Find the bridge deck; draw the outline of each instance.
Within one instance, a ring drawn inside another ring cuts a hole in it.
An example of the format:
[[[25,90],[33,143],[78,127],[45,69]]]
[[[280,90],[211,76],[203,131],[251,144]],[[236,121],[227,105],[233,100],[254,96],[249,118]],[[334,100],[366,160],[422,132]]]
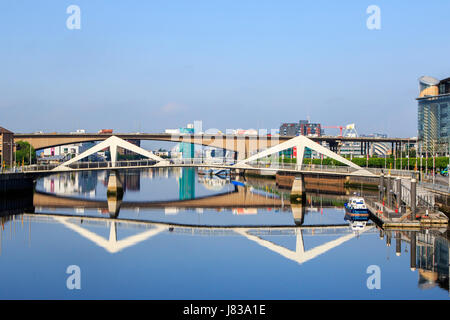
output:
[[[213,162],[208,162],[201,159],[176,159],[161,163],[156,163],[150,160],[118,161],[114,167],[111,162],[80,162],[72,164],[68,167],[60,167],[56,170],[57,164],[24,166],[16,169],[22,172],[41,174],[64,172],[100,170],[115,170],[138,169],[152,168],[189,167],[219,169],[224,169],[246,171],[256,171],[262,174],[274,174],[277,172],[282,172],[296,174],[314,174],[338,176],[353,176],[371,178],[377,177],[384,172],[383,169],[375,168],[364,168],[364,170],[356,170],[353,168],[342,166],[328,166],[304,164],[300,167],[294,164],[288,164],[278,163],[274,164],[262,163],[239,164],[233,161]],[[391,170],[390,172],[393,177],[411,177],[415,175],[415,171],[399,170]]]

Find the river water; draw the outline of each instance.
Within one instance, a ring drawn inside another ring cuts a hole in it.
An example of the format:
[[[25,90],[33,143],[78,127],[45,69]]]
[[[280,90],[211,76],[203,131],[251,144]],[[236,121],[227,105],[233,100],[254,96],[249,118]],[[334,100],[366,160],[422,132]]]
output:
[[[289,190],[278,188],[274,179],[217,177],[199,174],[194,168],[174,168],[119,172],[96,171],[58,174],[39,178],[26,206],[14,215],[2,215],[0,266],[2,277],[0,299],[449,299],[449,264],[447,230],[397,231],[383,231],[370,221],[364,226],[344,219],[343,203],[349,196],[341,192],[323,194],[319,191],[309,192],[302,203],[290,204]],[[13,201],[4,197],[3,202]]]

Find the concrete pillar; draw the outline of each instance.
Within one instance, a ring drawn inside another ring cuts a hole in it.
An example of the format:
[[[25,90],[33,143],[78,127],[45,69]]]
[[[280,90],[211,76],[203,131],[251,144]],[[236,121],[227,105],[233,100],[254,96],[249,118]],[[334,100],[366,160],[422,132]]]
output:
[[[122,194],[123,196],[123,185],[120,179],[118,172],[114,171],[111,171],[109,176],[108,178],[107,195],[118,195]]]
[[[293,203],[291,204],[291,208],[294,220],[294,222],[296,226],[300,226],[304,223],[304,219],[306,211],[306,207],[304,205],[303,201],[302,201],[298,203]]]
[[[242,138],[236,140],[236,144],[237,160],[241,161],[246,159],[246,143],[244,139]]]
[[[295,178],[292,185],[291,194],[290,199],[291,197],[291,203],[303,203],[304,199],[306,195],[305,184],[303,175],[299,175],[301,176],[295,177]]]
[[[386,244],[389,248],[391,245],[391,233],[390,231],[386,231]]]
[[[416,269],[416,232],[414,231],[411,232],[410,241],[410,265],[411,271],[415,271]]]
[[[379,200],[382,201],[383,201],[384,197],[384,189],[385,191],[384,182],[384,174],[382,174],[380,175],[379,186]]]
[[[401,207],[402,203],[401,198],[401,180],[400,178],[396,178],[396,192],[397,204],[398,212],[401,213]]]
[[[388,175],[387,180],[386,197],[387,195],[387,205],[390,209],[392,206],[392,198],[391,194],[392,184],[392,180],[390,175]]]
[[[415,179],[411,179],[410,199],[411,209],[411,220],[415,220],[416,210],[416,181]]]
[[[117,218],[119,214],[123,195],[117,194],[115,195],[111,194],[107,196],[108,211],[110,215],[111,218]]]
[[[397,231],[396,234],[396,255],[399,256],[401,255],[401,236],[399,231]]]

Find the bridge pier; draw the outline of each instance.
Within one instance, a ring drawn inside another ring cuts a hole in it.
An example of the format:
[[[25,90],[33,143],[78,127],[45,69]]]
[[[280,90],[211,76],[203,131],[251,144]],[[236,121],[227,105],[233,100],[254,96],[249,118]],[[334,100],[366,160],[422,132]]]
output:
[[[304,179],[304,175],[300,175],[300,176],[295,177],[292,186],[290,198],[291,198],[291,202],[298,203],[303,203],[304,199],[306,195],[306,191]]]
[[[300,203],[291,204],[292,215],[293,215],[295,225],[297,226],[301,226],[304,222],[304,219],[306,211],[306,207],[305,207],[303,202],[298,202]]]
[[[116,194],[114,195],[112,194],[107,196],[108,211],[111,218],[117,218],[119,214],[123,196],[124,195],[120,196]]]
[[[108,180],[107,195],[108,211],[111,217],[115,218],[118,216],[123,197],[124,192],[123,191],[123,185],[120,179],[118,172],[114,170],[115,171],[111,171]]]
[[[116,170],[112,170],[108,178],[107,195],[107,196],[112,195],[122,195],[123,197],[123,185],[118,173]]]

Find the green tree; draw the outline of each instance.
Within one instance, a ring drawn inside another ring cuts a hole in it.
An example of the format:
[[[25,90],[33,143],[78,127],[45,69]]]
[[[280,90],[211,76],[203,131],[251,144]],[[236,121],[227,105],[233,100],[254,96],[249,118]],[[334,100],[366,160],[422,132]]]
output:
[[[17,165],[21,165],[23,161],[24,165],[30,165],[30,147],[31,149],[31,155],[32,163],[36,163],[36,155],[35,150],[28,142],[22,141],[18,141],[16,147],[16,159]]]

